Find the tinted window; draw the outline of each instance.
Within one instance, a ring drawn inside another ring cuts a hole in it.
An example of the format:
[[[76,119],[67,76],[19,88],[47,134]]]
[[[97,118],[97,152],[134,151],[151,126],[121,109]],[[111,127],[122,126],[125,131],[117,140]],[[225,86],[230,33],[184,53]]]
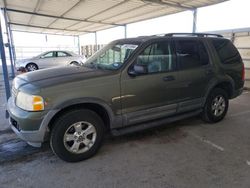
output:
[[[209,59],[208,54],[203,43],[199,42],[200,41],[188,40],[179,40],[177,41],[176,42],[176,49],[177,57],[180,68],[181,69],[187,69],[199,67],[203,65],[205,65],[209,63]]]
[[[241,58],[239,53],[235,46],[228,40],[216,39],[218,40],[213,40],[213,44],[217,52],[222,63],[226,64],[230,64],[234,63],[241,62]]]
[[[160,41],[162,42],[157,42],[150,45],[144,49],[142,53],[138,56],[136,64],[139,65],[141,65],[145,67],[148,73],[162,72],[171,71],[175,69],[175,65],[173,61],[173,53],[170,44],[170,42],[166,41]]]
[[[58,53],[57,51],[57,56],[60,57],[65,57],[70,56],[68,53],[59,51]]]

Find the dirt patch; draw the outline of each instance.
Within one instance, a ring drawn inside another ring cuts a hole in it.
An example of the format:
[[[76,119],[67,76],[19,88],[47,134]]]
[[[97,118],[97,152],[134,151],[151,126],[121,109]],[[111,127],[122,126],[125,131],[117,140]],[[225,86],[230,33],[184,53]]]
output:
[[[48,151],[48,144],[44,144],[41,148],[36,148],[29,145],[25,142],[19,139],[13,139],[11,140],[7,140],[9,141],[0,144],[0,165],[7,164],[5,163],[13,162],[17,163],[20,162],[32,160],[35,155],[35,154],[43,152]]]

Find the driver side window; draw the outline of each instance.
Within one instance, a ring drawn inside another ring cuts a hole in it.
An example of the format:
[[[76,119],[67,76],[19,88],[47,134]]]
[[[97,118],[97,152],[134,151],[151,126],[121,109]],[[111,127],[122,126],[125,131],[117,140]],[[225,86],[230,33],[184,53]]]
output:
[[[54,57],[54,52],[49,52],[47,53],[40,57],[43,58],[49,58]]]
[[[171,47],[170,42],[166,41],[159,41],[161,42],[156,42],[152,44],[145,48],[141,54],[137,57],[137,60],[136,65],[143,66],[147,73],[167,72],[171,71],[175,69],[175,65],[173,59],[173,52]]]

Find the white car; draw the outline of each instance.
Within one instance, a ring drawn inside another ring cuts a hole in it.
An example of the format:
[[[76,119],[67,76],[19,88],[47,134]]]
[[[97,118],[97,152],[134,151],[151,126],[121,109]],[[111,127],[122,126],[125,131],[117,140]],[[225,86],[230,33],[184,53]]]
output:
[[[41,54],[37,56],[27,59],[20,60],[16,62],[16,68],[17,70],[21,70],[25,68],[28,71],[34,71],[39,69],[48,68],[55,66],[61,66],[73,64],[75,65],[79,65],[83,64],[86,60],[87,59],[83,56],[81,56],[69,51],[63,51],[59,50],[61,51],[48,51]]]

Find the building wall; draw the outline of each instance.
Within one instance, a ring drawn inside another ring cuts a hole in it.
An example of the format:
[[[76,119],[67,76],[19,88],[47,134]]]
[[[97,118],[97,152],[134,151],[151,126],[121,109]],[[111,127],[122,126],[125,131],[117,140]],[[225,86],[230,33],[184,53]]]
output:
[[[245,75],[247,80],[250,80],[250,28],[248,33],[248,29],[245,30],[247,31],[237,31],[225,32],[221,32],[222,35],[227,38],[230,38],[239,51],[243,60],[245,67]]]

